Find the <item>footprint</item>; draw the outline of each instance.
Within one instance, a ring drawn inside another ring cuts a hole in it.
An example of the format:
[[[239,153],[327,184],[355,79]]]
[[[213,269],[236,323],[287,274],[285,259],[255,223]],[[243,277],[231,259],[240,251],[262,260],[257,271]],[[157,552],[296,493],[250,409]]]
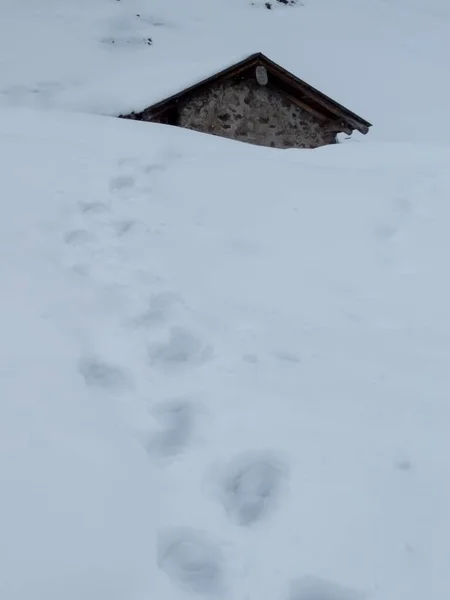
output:
[[[138,327],[150,327],[164,322],[169,316],[174,305],[182,303],[181,297],[177,294],[170,292],[161,292],[154,295],[150,300],[147,309],[142,313],[133,319],[133,324]]]
[[[218,545],[209,539],[203,534],[190,529],[180,529],[162,533],[159,537],[158,550],[158,566],[171,579],[173,583],[192,593],[208,597],[220,594],[223,588],[223,559]]]
[[[102,214],[109,211],[110,209],[108,205],[104,203],[100,202],[79,202],[79,206],[80,210],[83,214]]]
[[[406,225],[413,211],[411,202],[408,198],[402,197],[396,197],[390,205],[390,217],[389,222],[380,223],[375,229],[375,236],[381,240],[396,240],[401,234],[402,228]]]
[[[284,351],[280,351],[275,354],[275,357],[281,361],[282,361],[290,363],[299,363],[300,361],[299,357],[296,355],[292,353]]]
[[[181,452],[187,445],[192,434],[194,425],[195,413],[193,406],[189,401],[182,399],[175,399],[158,405],[154,411],[154,415],[161,426],[161,429],[151,441],[148,448],[151,453],[155,452],[163,456],[172,456]]]
[[[122,220],[124,221],[119,221],[113,224],[116,234],[119,237],[131,231],[132,228],[136,225],[137,225],[137,222],[133,220]]]
[[[116,192],[125,190],[129,190],[135,186],[135,178],[132,176],[127,176],[119,176],[111,179],[109,187],[111,191]]]
[[[250,526],[264,518],[274,507],[275,503],[279,496],[282,482],[286,474],[283,465],[275,456],[265,453],[251,453],[253,454],[238,458],[229,468],[223,479],[220,494],[223,506],[231,518],[241,525]]]
[[[382,224],[377,226],[375,230],[375,236],[381,240],[391,240],[395,238],[398,233],[398,228],[392,225],[386,224]]]
[[[80,246],[95,242],[96,236],[88,231],[81,229],[77,229],[69,232],[64,236],[64,240],[66,244],[74,246]]]
[[[90,273],[89,268],[89,266],[84,264],[77,264],[73,265],[72,270],[76,275],[83,277],[88,277]]]
[[[411,461],[406,458],[402,458],[404,459],[399,459],[394,462],[395,467],[399,470],[402,471],[408,471],[412,470],[413,466]]]
[[[244,354],[242,358],[244,362],[246,362],[252,364],[257,364],[259,361],[258,356],[254,354],[250,353],[246,353],[248,354]]]
[[[109,390],[116,390],[121,391],[132,387],[130,378],[124,370],[117,366],[109,364],[94,357],[82,357],[78,364],[78,370],[84,379],[88,387],[101,388]]]
[[[313,576],[305,576],[291,583],[289,600],[366,600],[367,596],[359,591],[339,585],[329,581]]]
[[[413,206],[411,201],[405,197],[401,196],[396,198],[395,197],[393,204],[395,209],[399,214],[405,216],[403,217],[408,217],[412,214],[413,210]]]
[[[158,364],[166,366],[178,366],[190,364],[202,364],[210,360],[213,354],[213,346],[205,345],[196,337],[190,332],[181,328],[173,328],[169,334],[169,339],[165,342],[152,345],[149,349],[148,353],[151,364]]]
[[[152,164],[144,166],[142,172],[146,175],[155,174],[153,173],[163,172],[166,170],[166,166],[164,164],[154,163],[156,164]]]

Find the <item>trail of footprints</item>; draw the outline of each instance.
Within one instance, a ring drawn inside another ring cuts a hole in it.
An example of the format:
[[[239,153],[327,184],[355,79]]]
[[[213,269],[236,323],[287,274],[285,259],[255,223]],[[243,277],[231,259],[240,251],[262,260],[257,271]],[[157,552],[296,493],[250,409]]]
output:
[[[217,480],[217,499],[234,527],[246,527],[250,536],[251,529],[275,511],[281,499],[283,485],[288,475],[286,465],[273,453],[254,452],[235,458],[224,466]],[[227,568],[220,549],[220,543],[205,533],[189,529],[173,528],[159,533],[158,548],[158,566],[174,584],[192,594],[204,597],[224,597]],[[179,398],[163,402],[154,407],[153,416],[159,427],[147,444],[146,449],[150,457],[173,458],[187,450],[196,425],[196,407],[189,399]],[[171,377],[174,369],[190,366],[200,366],[213,359],[214,349],[191,332],[180,327],[171,327],[166,334],[166,338],[148,345],[148,365],[161,371],[168,370]],[[119,365],[111,364],[95,356],[83,356],[78,363],[78,371],[88,386],[106,391],[125,391],[133,389],[132,375]],[[363,600],[360,595],[319,579],[306,577],[292,583],[286,600]],[[103,203],[92,202],[79,204],[80,219],[85,220],[85,227],[74,228],[64,236],[64,243],[75,251],[86,246],[93,246],[99,241],[89,225],[89,220],[97,216],[110,218],[111,207]],[[148,328],[165,323],[172,307],[182,301],[178,295],[162,292],[151,297],[147,309],[127,323],[131,333],[134,328]],[[113,178],[110,184],[110,194],[124,197],[137,187],[135,178],[129,174]],[[134,220],[115,221],[115,234],[119,239],[134,226]],[[78,271],[89,273],[89,266],[77,265]],[[290,356],[279,356],[284,360],[293,361]]]

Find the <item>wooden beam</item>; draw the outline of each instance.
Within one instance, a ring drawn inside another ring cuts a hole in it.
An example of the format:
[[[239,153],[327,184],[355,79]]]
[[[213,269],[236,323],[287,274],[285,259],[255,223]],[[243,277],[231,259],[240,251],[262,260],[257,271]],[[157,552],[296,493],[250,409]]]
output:
[[[351,135],[354,129],[348,125],[348,124],[341,120],[337,120],[333,121],[329,121],[323,126],[325,131],[329,132],[338,133],[342,132]]]
[[[356,130],[365,135],[369,132],[369,127],[361,123],[359,123],[354,120],[350,118],[346,119],[347,123],[351,126]]]
[[[318,119],[322,122],[327,122],[327,117],[307,104],[297,97],[284,90],[281,90],[283,95],[284,95],[294,104],[314,115]],[[280,89],[278,86],[274,85],[275,89]]]

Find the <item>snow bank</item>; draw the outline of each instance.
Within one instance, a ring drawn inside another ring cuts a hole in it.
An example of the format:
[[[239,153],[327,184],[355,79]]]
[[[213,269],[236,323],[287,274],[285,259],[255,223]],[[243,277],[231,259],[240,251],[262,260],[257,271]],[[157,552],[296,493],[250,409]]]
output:
[[[147,587],[154,562],[154,533],[157,504],[145,454],[124,425],[117,396],[109,390],[89,388],[81,375],[80,365],[88,350],[80,323],[82,305],[79,288],[58,265],[58,254],[63,243],[59,220],[70,203],[81,201],[86,191],[81,183],[75,184],[81,172],[75,167],[83,162],[79,149],[55,143],[44,129],[41,138],[29,134],[16,122],[17,135],[0,133],[1,195],[3,204],[0,259],[2,280],[0,328],[2,332],[0,347],[0,526],[2,542],[0,546],[0,597],[11,599],[46,598],[87,599],[136,597],[142,587]]]
[[[445,560],[449,526],[448,438],[449,287],[446,280],[449,148],[346,144],[316,151],[277,152],[173,128],[110,119],[15,110],[0,115],[3,174],[2,198],[9,199],[2,224],[2,271],[6,279],[2,296],[1,463],[2,596],[16,600],[38,597],[141,599],[156,592],[163,597],[306,598],[321,592],[327,600],[421,598],[444,596],[450,585]]]
[[[302,600],[419,600],[449,597],[447,550],[450,531],[449,434],[450,287],[447,280],[450,164],[448,106],[449,13],[446,0],[310,0],[271,12],[251,0],[121,1],[3,0],[0,24],[0,194],[3,210],[0,225],[0,597],[9,600],[123,600],[207,598]],[[258,50],[375,124],[368,137],[313,151],[276,151],[173,128],[96,116],[138,110]]]
[[[247,0],[194,0],[187,2],[156,0],[149,5],[147,0],[109,1],[66,3],[44,0],[37,7],[34,0],[5,0],[0,27],[0,54],[3,58],[0,92],[0,106],[29,106],[114,115],[141,110],[253,52],[262,52],[301,78],[374,124],[369,138],[386,141],[448,142],[450,131],[447,118],[449,33],[450,22],[446,0],[418,0],[413,5],[397,0],[341,0],[305,0],[304,4],[270,11]]]

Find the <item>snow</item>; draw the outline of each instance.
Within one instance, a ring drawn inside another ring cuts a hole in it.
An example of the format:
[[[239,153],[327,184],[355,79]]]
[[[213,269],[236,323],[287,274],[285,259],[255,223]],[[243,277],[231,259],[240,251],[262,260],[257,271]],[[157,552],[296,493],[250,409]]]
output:
[[[413,4],[391,0],[305,0],[304,4],[268,11],[257,1],[253,7],[250,0],[193,0],[189,2],[160,0],[106,0],[70,2],[23,0],[3,0],[0,46],[1,63],[0,106],[28,106],[113,115],[140,110],[255,52],[261,52],[305,81],[374,124],[370,139],[383,141],[448,142],[450,127],[447,117],[449,9],[446,0],[416,0]]]
[[[151,553],[147,543],[153,531],[142,517],[147,510],[156,511],[157,507],[146,462],[124,426],[114,397],[91,393],[80,378],[77,366],[86,351],[77,322],[77,312],[69,308],[80,295],[76,282],[66,276],[56,261],[58,246],[53,228],[58,224],[58,213],[77,198],[81,188],[75,186],[72,196],[67,188],[77,177],[70,164],[79,160],[79,150],[68,147],[65,151],[47,139],[29,136],[11,119],[9,126],[16,129],[17,135],[1,133],[2,195],[5,210],[1,225],[2,314],[1,319],[2,342],[0,346],[1,382],[0,425],[0,528],[2,532],[0,551],[0,595],[5,598],[94,598],[94,589],[100,597],[122,598],[139,586]]]
[[[447,112],[450,13],[444,1],[311,1],[270,11],[242,0],[175,2],[73,2],[4,0],[0,30],[0,181],[3,206],[0,241],[2,283],[0,329],[0,597],[10,600],[140,600],[154,596],[176,600],[197,598],[307,600],[419,600],[449,597],[450,583],[447,561],[450,533],[449,432],[450,287],[447,280],[450,162]],[[171,89],[258,50],[375,124],[368,136],[314,151],[276,151],[168,127],[104,117],[150,104]]]

